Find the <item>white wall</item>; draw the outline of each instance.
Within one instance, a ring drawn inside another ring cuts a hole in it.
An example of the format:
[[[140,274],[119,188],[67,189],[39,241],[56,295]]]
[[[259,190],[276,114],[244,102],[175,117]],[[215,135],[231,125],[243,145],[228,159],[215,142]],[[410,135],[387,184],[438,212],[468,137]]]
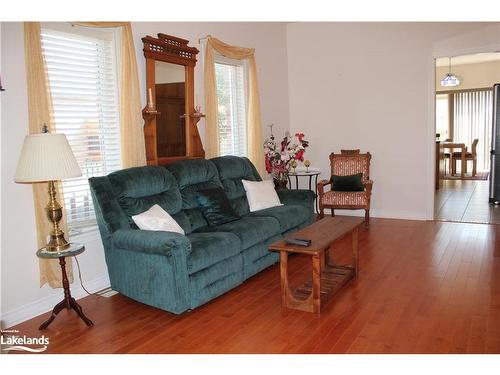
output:
[[[287,42],[291,131],[303,131],[311,142],[306,157],[312,161],[312,165],[321,168],[323,178],[329,178],[330,172],[328,155],[334,151],[339,152],[341,148],[359,148],[372,154],[371,177],[374,181],[372,201],[372,215],[381,217],[427,219],[432,219],[433,193],[432,144],[432,122],[434,79],[434,50],[436,42],[483,27],[479,24],[367,23],[294,23],[287,26]],[[445,42],[439,48],[449,47]]]
[[[22,23],[1,23],[1,39],[2,57],[1,65],[2,81],[7,90],[1,94],[3,111],[1,117],[1,155],[2,159],[1,170],[2,205],[1,218],[1,317],[5,326],[9,326],[50,310],[62,297],[61,289],[39,288],[38,262],[35,255],[36,236],[31,186],[13,183],[17,161],[24,137],[28,132],[27,101]],[[288,100],[286,42],[286,24],[272,23],[133,23],[132,27],[137,54],[144,106],[146,102],[145,85],[145,68],[141,38],[148,34],[154,36],[158,33],[172,34],[191,41],[190,45],[200,48],[198,38],[210,34],[230,44],[256,48],[262,108],[262,125],[274,122],[282,131],[288,128]],[[85,284],[91,291],[99,290],[109,285],[101,241],[95,232],[71,239],[86,244],[86,252],[79,257]],[[196,104],[203,105],[201,52],[195,74],[195,90]],[[82,297],[84,293],[77,283],[73,283],[72,292],[75,297]],[[200,121],[199,127],[203,134],[204,121]]]

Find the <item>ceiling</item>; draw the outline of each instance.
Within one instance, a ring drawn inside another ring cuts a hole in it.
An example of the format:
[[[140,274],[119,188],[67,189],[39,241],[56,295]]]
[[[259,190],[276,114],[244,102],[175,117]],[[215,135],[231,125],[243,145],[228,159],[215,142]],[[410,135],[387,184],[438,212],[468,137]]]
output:
[[[495,53],[481,53],[468,55],[454,56],[451,57],[451,64],[452,66],[469,64],[473,64],[492,61],[500,61],[500,51]],[[448,66],[448,56],[443,58],[436,58],[436,67]]]

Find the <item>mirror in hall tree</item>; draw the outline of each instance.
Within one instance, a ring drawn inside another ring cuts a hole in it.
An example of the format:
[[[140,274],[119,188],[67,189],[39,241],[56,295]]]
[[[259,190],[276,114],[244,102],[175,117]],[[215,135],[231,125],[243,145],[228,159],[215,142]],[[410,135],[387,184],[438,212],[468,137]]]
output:
[[[187,40],[159,33],[157,38],[147,36],[142,38],[144,45],[144,54],[146,58],[146,78],[147,104],[143,111],[147,165],[165,165],[178,160],[198,158],[204,158],[204,152],[197,127],[197,123],[204,115],[194,109],[194,69],[196,62],[197,49],[189,46]]]
[[[185,102],[185,66],[173,64],[160,61],[155,61],[155,83],[156,109],[159,113],[156,119],[157,123],[157,152],[159,157],[177,157],[186,155],[186,119],[184,115],[186,113]]]

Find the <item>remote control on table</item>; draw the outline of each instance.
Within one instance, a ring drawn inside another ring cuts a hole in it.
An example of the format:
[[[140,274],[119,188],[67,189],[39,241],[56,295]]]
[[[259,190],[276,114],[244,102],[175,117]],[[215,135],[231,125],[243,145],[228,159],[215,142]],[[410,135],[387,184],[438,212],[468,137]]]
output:
[[[296,238],[286,238],[285,241],[288,244],[302,246],[306,247],[310,245],[311,241],[311,240]]]

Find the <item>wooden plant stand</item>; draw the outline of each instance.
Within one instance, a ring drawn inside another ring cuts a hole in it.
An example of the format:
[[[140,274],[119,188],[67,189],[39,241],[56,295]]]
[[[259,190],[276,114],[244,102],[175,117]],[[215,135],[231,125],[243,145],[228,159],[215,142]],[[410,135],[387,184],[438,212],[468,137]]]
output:
[[[40,249],[37,253],[37,256],[41,258],[50,259],[58,258],[62,274],[62,282],[64,290],[64,299],[55,306],[50,317],[40,325],[39,330],[46,330],[48,327],[59,313],[65,308],[74,310],[85,323],[89,327],[95,324],[85,316],[81,307],[71,295],[70,290],[70,286],[65,267],[66,263],[65,258],[71,256],[75,256],[83,252],[85,248],[80,244],[76,244],[72,243],[69,249],[59,252],[49,251],[45,248]]]

